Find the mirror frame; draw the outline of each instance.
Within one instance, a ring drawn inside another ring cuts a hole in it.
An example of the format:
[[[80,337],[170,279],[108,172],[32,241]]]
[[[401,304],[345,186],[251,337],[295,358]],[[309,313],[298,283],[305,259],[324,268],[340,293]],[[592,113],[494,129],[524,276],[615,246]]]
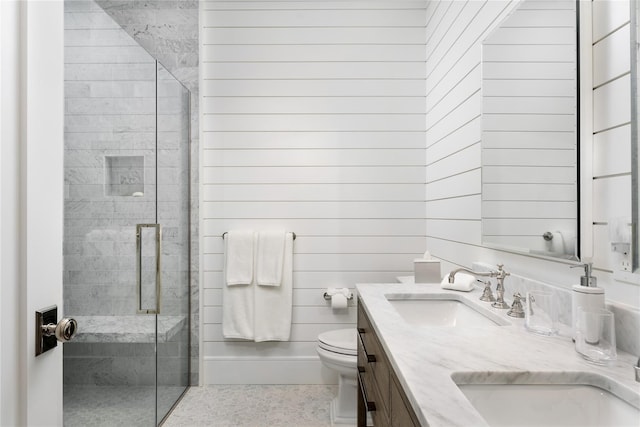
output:
[[[639,106],[638,91],[639,78],[638,71],[640,67],[638,63],[638,45],[640,37],[640,29],[638,26],[640,19],[640,8],[637,1],[630,1],[630,57],[631,119],[630,123],[631,129],[631,175],[632,225],[632,240],[631,244],[632,264],[632,272],[636,274],[640,274],[640,252],[639,248],[640,244],[640,195],[639,178],[640,160],[639,155],[640,131],[638,121]]]

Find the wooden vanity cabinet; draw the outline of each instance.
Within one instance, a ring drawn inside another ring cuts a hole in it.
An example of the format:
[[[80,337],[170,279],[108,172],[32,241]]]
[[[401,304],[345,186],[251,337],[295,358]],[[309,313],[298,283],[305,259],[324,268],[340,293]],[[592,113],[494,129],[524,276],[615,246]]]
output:
[[[358,427],[367,427],[367,412],[371,418],[374,427],[416,427],[421,426],[409,404],[407,397],[402,389],[376,334],[372,327],[369,319],[362,306],[358,300],[357,322],[358,338],[358,382],[360,390],[358,398]]]

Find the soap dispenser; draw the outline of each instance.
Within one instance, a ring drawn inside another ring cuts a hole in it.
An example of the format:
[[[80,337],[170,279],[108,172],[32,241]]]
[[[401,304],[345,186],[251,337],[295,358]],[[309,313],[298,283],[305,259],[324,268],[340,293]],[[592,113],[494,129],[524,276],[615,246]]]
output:
[[[585,271],[585,275],[581,276],[579,285],[573,285],[572,290],[572,318],[573,338],[575,341],[575,333],[578,307],[588,310],[605,309],[605,304],[604,289],[597,286],[597,278],[592,275],[592,264],[588,263],[582,264],[569,267],[572,268],[583,267]]]

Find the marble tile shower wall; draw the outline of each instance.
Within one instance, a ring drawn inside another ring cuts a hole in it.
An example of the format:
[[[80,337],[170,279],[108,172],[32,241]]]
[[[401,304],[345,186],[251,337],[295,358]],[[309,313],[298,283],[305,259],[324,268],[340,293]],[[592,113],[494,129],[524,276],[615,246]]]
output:
[[[191,360],[192,384],[198,384],[199,330],[199,232],[198,228],[199,214],[198,192],[199,180],[199,96],[199,50],[199,2],[195,0],[96,0],[103,10],[117,22],[122,28],[163,65],[184,85],[191,91],[191,252]]]
[[[65,2],[65,257],[65,312],[76,315],[122,315],[135,313],[135,223],[155,221],[155,173],[152,168],[155,163],[155,61],[119,28],[94,2]],[[135,183],[141,185],[145,194],[141,199],[118,193],[116,189],[125,183]],[[138,167],[132,164],[139,159]]]
[[[188,206],[184,184],[188,185],[189,153],[179,148],[188,138],[188,126],[183,123],[189,107],[184,89],[161,67],[156,71],[156,61],[93,1],[66,1],[65,6],[65,229],[64,244],[65,256],[64,279],[65,312],[74,315],[133,315],[136,307],[135,272],[135,223],[156,222],[156,184],[158,184],[158,217],[163,224],[163,314],[185,314],[189,291],[184,288],[188,272],[188,257],[184,250],[191,235],[184,213]],[[69,356],[96,356],[92,351],[100,346],[99,353],[105,354],[104,344],[88,344],[85,349]],[[134,382],[144,382],[144,368],[135,360],[130,360],[129,370],[142,373]],[[101,375],[84,375],[105,384],[109,369],[107,362]],[[156,150],[156,74],[158,79],[158,146]],[[97,360],[86,359],[87,364],[95,364]],[[135,192],[143,193],[140,197],[132,197]],[[156,183],[156,160],[158,165]]]
[[[199,6],[197,0],[96,0],[103,10],[110,16],[131,36],[192,92],[196,92],[198,85],[198,10]]]

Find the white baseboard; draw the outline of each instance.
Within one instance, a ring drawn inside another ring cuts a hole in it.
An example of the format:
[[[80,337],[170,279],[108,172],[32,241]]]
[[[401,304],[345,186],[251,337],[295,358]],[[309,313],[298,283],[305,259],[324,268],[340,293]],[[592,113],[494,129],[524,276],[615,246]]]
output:
[[[244,357],[237,358],[227,357],[203,357],[203,385],[233,384],[337,384],[337,374],[323,366],[318,357],[276,357],[272,358]]]

